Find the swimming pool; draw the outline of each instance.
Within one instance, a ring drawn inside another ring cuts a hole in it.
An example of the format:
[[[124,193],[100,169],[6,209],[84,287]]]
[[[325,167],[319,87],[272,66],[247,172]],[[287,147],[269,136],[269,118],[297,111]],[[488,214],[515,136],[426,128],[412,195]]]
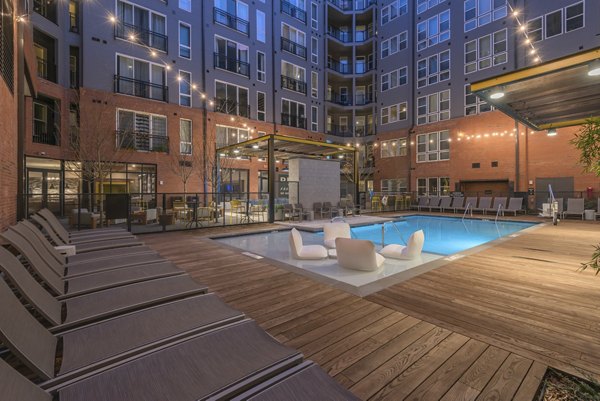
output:
[[[433,216],[425,216],[416,215],[404,217],[399,221],[385,223],[385,244],[404,244],[410,235],[416,231],[422,229],[425,235],[425,239],[423,251],[441,255],[451,255],[505,236],[535,225],[534,223],[511,221],[501,221],[453,218]],[[382,241],[382,224],[376,224],[352,228],[352,233],[356,238],[369,240],[380,246]]]

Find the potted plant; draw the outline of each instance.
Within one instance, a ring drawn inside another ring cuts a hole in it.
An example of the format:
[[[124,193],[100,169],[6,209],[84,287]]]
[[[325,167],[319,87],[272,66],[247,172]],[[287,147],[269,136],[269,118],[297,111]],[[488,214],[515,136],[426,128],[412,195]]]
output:
[[[282,221],[284,217],[283,214],[283,206],[282,204],[278,204],[276,205],[275,206],[275,220],[278,221]]]

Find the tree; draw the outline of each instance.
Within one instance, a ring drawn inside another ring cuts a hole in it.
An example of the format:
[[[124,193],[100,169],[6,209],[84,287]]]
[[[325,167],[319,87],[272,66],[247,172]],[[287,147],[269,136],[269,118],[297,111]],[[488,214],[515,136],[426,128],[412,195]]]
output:
[[[584,124],[580,130],[570,142],[580,151],[580,163],[586,172],[593,173],[600,178],[600,118],[589,118]],[[595,246],[595,250],[590,261],[581,264],[581,271],[590,268],[596,271],[596,275],[600,274],[600,244]]]

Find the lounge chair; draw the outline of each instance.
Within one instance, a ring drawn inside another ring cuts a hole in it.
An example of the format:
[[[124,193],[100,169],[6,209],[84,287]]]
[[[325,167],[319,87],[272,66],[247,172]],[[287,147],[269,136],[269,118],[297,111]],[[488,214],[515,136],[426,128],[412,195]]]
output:
[[[463,205],[455,208],[455,211],[463,211],[467,210],[467,208],[471,210],[472,211],[477,205],[477,197],[467,197]]]
[[[335,238],[351,238],[351,232],[350,225],[346,223],[338,222],[336,223],[328,223],[323,226],[324,241],[325,247],[330,248],[335,248]]]
[[[312,401],[359,401],[359,399],[340,385],[315,364],[311,361],[306,361],[301,364],[282,373],[270,380],[255,387],[232,399],[232,401],[273,401],[277,400]]]
[[[418,199],[418,203],[413,205],[411,205],[411,209],[416,209],[421,212],[421,208],[425,208],[428,207],[429,203],[429,197],[424,196],[419,198]]]
[[[129,312],[206,292],[206,287],[199,285],[186,274],[152,280],[104,290],[63,300],[53,297],[42,285],[38,283],[20,263],[17,258],[4,248],[0,248],[0,267],[10,279],[19,292],[52,326],[51,331],[57,332],[108,318]],[[54,280],[53,287],[60,287],[61,280]]]
[[[293,228],[290,233],[289,238],[289,242],[290,246],[291,254],[294,259],[305,260],[310,260],[323,259],[328,257],[328,253],[326,248],[320,245],[303,245],[303,241],[301,235],[297,229]]]
[[[423,230],[418,230],[411,235],[408,240],[406,246],[395,244],[390,244],[381,249],[379,253],[385,257],[393,258],[394,259],[411,260],[420,257],[425,239]]]
[[[484,215],[486,212],[497,213],[500,208],[500,212],[503,216],[504,215],[504,211],[506,207],[507,203],[507,197],[495,197],[493,202],[493,206],[484,210]]]
[[[376,271],[381,267],[385,260],[383,256],[377,253],[374,244],[370,241],[366,240],[343,238],[338,238],[335,240],[336,244],[336,253],[339,266],[349,269],[364,271]]]
[[[149,401],[180,400],[230,399],[241,391],[255,386],[300,363],[303,357],[296,351],[280,344],[265,332],[253,321],[244,321],[190,337],[185,340],[147,352],[133,360],[114,364],[108,369],[85,379],[62,385],[55,385],[51,381],[42,383],[41,387],[57,393],[60,401],[140,400]],[[2,394],[12,400],[47,401],[47,392],[42,391],[31,382],[22,380],[17,372],[2,361],[0,370],[3,374],[3,381],[10,392]],[[42,363],[47,368],[49,361],[44,359],[43,348],[35,347],[36,354],[23,356],[37,371]],[[31,340],[25,345],[32,347]]]
[[[38,214],[42,216],[51,226],[54,231],[61,237],[64,242],[68,242],[69,238],[74,238],[80,236],[93,235],[97,235],[105,233],[117,233],[128,232],[125,229],[117,227],[109,227],[83,230],[79,231],[69,232],[65,229],[61,223],[56,217],[49,209],[46,208],[39,211]]]
[[[441,200],[441,198],[436,196],[437,197],[432,197],[429,199],[429,203],[427,207],[429,209],[430,213],[434,207],[435,208],[439,207]]]
[[[53,385],[101,369],[106,366],[168,343],[244,319],[244,314],[229,307],[213,294],[200,295],[135,312],[57,335],[51,333],[26,310],[4,280],[0,280],[0,297],[3,307],[0,313],[0,335],[3,339],[3,345],[20,354],[39,376],[46,380],[51,380]],[[57,344],[61,344],[60,367],[55,374],[54,363],[58,349]]]
[[[565,218],[570,215],[581,216],[581,219],[584,220],[584,198],[569,198],[567,202],[567,209],[563,212],[562,217]]]
[[[52,241],[58,244],[81,244],[91,242],[103,241],[115,239],[126,239],[135,238],[132,234],[126,231],[108,232],[97,232],[99,233],[78,236],[72,237],[74,238],[69,237],[67,242],[62,239],[51,226],[47,220],[40,215],[36,214],[31,215],[31,220],[41,227],[46,233]]]
[[[452,200],[451,206],[447,209],[452,209],[453,213],[457,213],[456,212],[458,208],[462,208],[464,204],[464,197],[453,197]]]
[[[515,213],[514,214],[514,216],[516,216],[518,212],[527,212],[522,208],[523,202],[523,198],[518,197],[520,198],[510,198],[508,204],[508,205],[505,210],[505,212]]]
[[[437,210],[442,212],[446,209],[450,209],[451,207],[452,198],[450,197],[441,197],[440,200],[439,204],[436,206],[431,206],[433,205],[429,205],[430,211]]]
[[[485,211],[491,208],[492,201],[492,197],[480,197],[479,200],[478,206],[471,209],[475,212],[480,212],[485,213]]]

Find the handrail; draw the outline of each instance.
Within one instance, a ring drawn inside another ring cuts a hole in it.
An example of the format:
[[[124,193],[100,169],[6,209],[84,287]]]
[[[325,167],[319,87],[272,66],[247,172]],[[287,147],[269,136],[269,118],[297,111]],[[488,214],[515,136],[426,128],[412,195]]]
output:
[[[403,243],[406,245],[407,243],[403,236],[401,232],[398,228],[394,223],[394,221],[387,221],[383,223],[382,228],[382,247],[386,245],[384,244],[385,238],[385,228],[387,224],[391,224],[396,230],[397,231],[402,242]]]
[[[466,206],[465,211],[463,215],[462,220],[464,220],[468,211],[470,210],[470,214],[471,218],[473,216],[473,212],[472,207],[470,202],[468,202]]]
[[[503,208],[504,208],[502,204],[499,204],[495,219],[495,221],[496,223],[500,214],[503,210]]]

